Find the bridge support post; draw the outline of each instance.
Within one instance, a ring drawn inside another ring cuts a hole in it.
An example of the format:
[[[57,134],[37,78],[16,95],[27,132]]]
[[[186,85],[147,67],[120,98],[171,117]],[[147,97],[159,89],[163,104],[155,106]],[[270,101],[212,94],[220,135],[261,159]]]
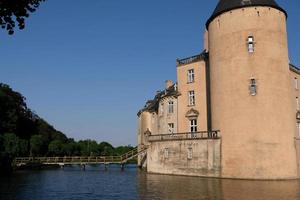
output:
[[[105,169],[106,172],[108,169],[109,164],[105,163],[104,165]]]
[[[121,163],[121,171],[124,171],[125,167],[125,163]]]
[[[84,171],[85,171],[86,167],[86,165],[85,164],[81,164],[81,170]]]
[[[60,168],[64,170],[64,164],[61,163],[59,164]]]

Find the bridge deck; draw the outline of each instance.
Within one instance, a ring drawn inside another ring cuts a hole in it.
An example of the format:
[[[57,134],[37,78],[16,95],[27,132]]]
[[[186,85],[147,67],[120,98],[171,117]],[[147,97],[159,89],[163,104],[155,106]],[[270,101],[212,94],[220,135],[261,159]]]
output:
[[[19,157],[15,158],[14,163],[15,166],[19,166],[26,165],[30,163],[36,163],[48,165],[78,165],[99,164],[124,164],[128,162],[130,160],[136,157],[140,154],[146,151],[146,147],[142,147],[144,148],[136,148],[120,156],[103,156],[95,157],[97,156],[83,157],[31,157]]]

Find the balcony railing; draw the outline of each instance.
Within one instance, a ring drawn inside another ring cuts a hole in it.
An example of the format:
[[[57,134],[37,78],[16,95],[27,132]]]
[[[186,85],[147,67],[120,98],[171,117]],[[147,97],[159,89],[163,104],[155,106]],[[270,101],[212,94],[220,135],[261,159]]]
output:
[[[218,131],[204,131],[198,132],[180,133],[168,134],[152,135],[148,136],[148,141],[150,142],[163,141],[182,140],[196,140],[215,139],[220,139],[220,131],[216,130]]]
[[[184,65],[200,60],[204,58],[204,54],[201,54],[193,56],[187,58],[181,59],[177,59],[177,65]]]

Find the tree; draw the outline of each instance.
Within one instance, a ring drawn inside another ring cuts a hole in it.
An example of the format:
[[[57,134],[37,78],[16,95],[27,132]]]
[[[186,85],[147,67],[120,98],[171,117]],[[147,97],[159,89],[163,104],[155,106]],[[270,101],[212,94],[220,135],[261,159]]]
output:
[[[27,109],[26,103],[25,102],[25,98],[19,93],[12,90],[8,85],[0,83],[0,114],[1,112],[0,119],[0,134],[9,133],[13,133],[17,132],[17,126],[19,118],[26,113]]]
[[[32,13],[36,11],[36,10],[40,5],[40,3],[46,1],[44,0],[0,0],[0,25],[2,28],[7,30],[10,35],[14,34],[14,29],[16,25],[16,21],[18,24],[18,26],[20,30],[24,29],[25,27],[25,18],[29,17],[29,13]]]
[[[114,149],[114,154],[117,155],[122,155],[134,149],[132,146],[120,146]]]
[[[107,142],[102,142],[98,145],[100,146],[98,147],[101,153],[101,155],[106,156],[113,155],[114,153],[114,147],[110,144]]]
[[[28,141],[23,139],[19,139],[18,142],[19,149],[18,156],[28,156],[29,151],[28,150],[29,148]]]
[[[4,153],[8,154],[10,156],[14,157],[19,156],[23,156],[27,154],[28,152],[28,142],[25,140],[19,139],[15,134],[11,133],[8,133],[3,135],[2,137],[3,149]]]
[[[0,153],[4,151],[4,148],[3,137],[4,136],[0,135]]]
[[[59,156],[63,155],[63,145],[62,141],[58,140],[55,140],[51,142],[48,147],[48,153],[53,156]]]
[[[30,139],[30,152],[31,156],[38,156],[43,155],[44,142],[42,136],[40,135],[33,135]]]
[[[80,148],[78,144],[73,140],[75,139],[69,139],[69,141],[67,143],[63,144],[63,152],[66,154],[64,155],[71,156],[80,156]]]
[[[3,138],[4,148],[4,152],[12,156],[17,156],[19,151],[18,148],[18,139],[16,135],[12,133],[8,133],[4,134]]]

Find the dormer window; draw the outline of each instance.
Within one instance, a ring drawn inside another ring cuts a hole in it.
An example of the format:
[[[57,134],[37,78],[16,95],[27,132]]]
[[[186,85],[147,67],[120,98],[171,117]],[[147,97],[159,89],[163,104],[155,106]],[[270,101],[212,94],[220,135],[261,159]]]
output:
[[[254,37],[253,36],[249,36],[247,40],[248,50],[249,53],[253,53],[254,51],[254,42],[255,44]]]

